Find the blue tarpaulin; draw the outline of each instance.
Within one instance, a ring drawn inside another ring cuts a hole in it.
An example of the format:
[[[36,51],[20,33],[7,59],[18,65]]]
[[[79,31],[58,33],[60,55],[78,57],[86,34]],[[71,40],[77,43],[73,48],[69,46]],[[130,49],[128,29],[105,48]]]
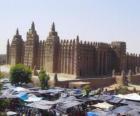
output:
[[[17,94],[17,97],[21,99],[22,100],[27,100],[28,98],[28,96],[26,92],[19,92],[21,93]]]
[[[79,89],[74,89],[74,93],[77,94],[81,94],[81,90]]]
[[[87,116],[100,116],[95,112],[87,112]]]

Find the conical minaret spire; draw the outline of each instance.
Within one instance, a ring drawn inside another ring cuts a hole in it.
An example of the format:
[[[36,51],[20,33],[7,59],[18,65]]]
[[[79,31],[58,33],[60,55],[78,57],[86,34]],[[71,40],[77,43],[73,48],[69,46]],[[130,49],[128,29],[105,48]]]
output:
[[[19,35],[19,31],[17,27],[16,34],[17,35]]]
[[[8,38],[7,42],[7,46],[9,46],[10,45],[9,40]]]
[[[53,22],[51,26],[51,29],[49,33],[49,36],[58,36],[56,31],[55,30],[55,23]]]
[[[32,22],[31,27],[32,31],[35,31],[35,26],[34,22]]]
[[[79,40],[79,35],[78,36],[77,34],[76,39]]]
[[[10,47],[9,38],[7,41],[7,55],[6,60],[7,64],[9,64],[9,60],[10,54],[9,55],[10,51]]]
[[[76,36],[76,41],[79,42],[79,35]]]
[[[51,31],[55,32],[55,26],[54,21],[51,28]]]

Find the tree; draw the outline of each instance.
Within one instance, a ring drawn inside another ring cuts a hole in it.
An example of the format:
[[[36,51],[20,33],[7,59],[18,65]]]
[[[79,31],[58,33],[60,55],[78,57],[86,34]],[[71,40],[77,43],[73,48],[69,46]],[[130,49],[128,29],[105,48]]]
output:
[[[120,86],[117,90],[117,94],[128,94],[129,92],[128,88],[124,86]]]
[[[39,73],[39,79],[41,84],[41,88],[44,89],[49,87],[48,82],[50,78],[49,75],[47,75],[45,71],[42,69],[41,69]]]
[[[90,86],[89,85],[85,85],[83,88],[83,89],[86,93],[86,97],[87,95],[88,97],[91,90]]]
[[[4,72],[3,74],[0,70],[0,79],[3,78],[4,78]]]
[[[0,71],[0,79],[4,78],[4,74]],[[0,85],[0,93],[1,95],[2,84],[1,82]]]
[[[10,104],[10,100],[8,99],[3,99],[1,100],[0,101],[0,111],[3,111],[3,109],[9,108],[8,107]]]
[[[0,82],[0,95],[2,94],[2,90],[1,92],[3,86],[2,82],[1,84]]]
[[[20,84],[24,83],[27,83],[31,82],[31,76],[32,72],[30,68],[26,66],[25,66],[22,64],[18,64],[16,65],[11,67],[10,72],[10,80],[12,84],[17,84],[22,83]]]

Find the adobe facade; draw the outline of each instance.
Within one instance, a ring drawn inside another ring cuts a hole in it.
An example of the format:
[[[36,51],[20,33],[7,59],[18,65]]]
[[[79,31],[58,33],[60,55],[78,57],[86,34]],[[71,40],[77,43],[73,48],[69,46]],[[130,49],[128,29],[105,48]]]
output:
[[[0,54],[0,65],[2,65],[6,64],[6,54]]]
[[[136,67],[138,70],[140,66],[140,57],[139,55],[126,53],[126,44],[125,42],[117,41],[110,43],[104,43],[81,41],[79,40],[79,36],[72,40],[60,40],[58,34],[55,29],[55,24],[53,23],[47,39],[42,41],[39,40],[39,36],[35,28],[35,24],[33,22],[31,26],[31,27],[27,33],[27,37],[26,41],[23,41],[22,37],[19,33],[17,29],[17,31],[13,38],[11,43],[7,42],[7,63],[13,65],[20,63],[22,63],[34,69],[35,68],[37,69],[44,68],[47,72],[52,73],[62,73],[67,74],[74,75],[77,77],[95,76],[108,75],[112,74],[112,70],[115,70],[115,72],[119,73],[123,70],[127,72],[127,71],[131,69],[134,73],[136,71]]]

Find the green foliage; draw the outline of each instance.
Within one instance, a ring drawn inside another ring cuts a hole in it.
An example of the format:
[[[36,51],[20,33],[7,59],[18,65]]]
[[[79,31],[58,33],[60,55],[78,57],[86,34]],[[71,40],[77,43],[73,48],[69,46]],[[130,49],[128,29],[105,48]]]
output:
[[[0,70],[0,79],[3,78],[4,78],[4,72],[3,74]]]
[[[0,116],[7,116],[5,112],[0,112]]]
[[[26,66],[25,66],[22,64],[18,64],[16,65],[12,67],[11,66],[10,73],[10,79],[12,84],[27,83],[31,82],[31,76],[32,72],[31,69]]]
[[[0,108],[2,109],[6,109],[10,104],[10,100],[8,99],[2,99],[4,100],[0,100]]]
[[[85,85],[83,88],[83,89],[86,93],[86,96],[88,96],[91,90],[90,86],[89,85]]]
[[[129,92],[128,88],[126,87],[119,87],[119,88],[115,90],[117,94],[128,94]]]
[[[0,95],[1,93],[2,87],[3,87],[2,83],[0,83]]]
[[[3,86],[2,82],[1,84],[0,82],[0,95],[2,94],[2,90],[1,92]]]
[[[4,74],[0,71],[0,79],[4,78]],[[1,82],[0,85],[0,93],[1,95],[2,84]]]
[[[49,75],[47,75],[45,71],[42,69],[41,69],[39,73],[39,79],[41,84],[41,88],[44,89],[49,87],[48,82],[50,79]]]
[[[41,88],[44,89],[49,87],[48,82],[50,78],[49,75],[48,75],[43,71],[42,73],[42,70],[39,74],[39,79],[41,84]]]

